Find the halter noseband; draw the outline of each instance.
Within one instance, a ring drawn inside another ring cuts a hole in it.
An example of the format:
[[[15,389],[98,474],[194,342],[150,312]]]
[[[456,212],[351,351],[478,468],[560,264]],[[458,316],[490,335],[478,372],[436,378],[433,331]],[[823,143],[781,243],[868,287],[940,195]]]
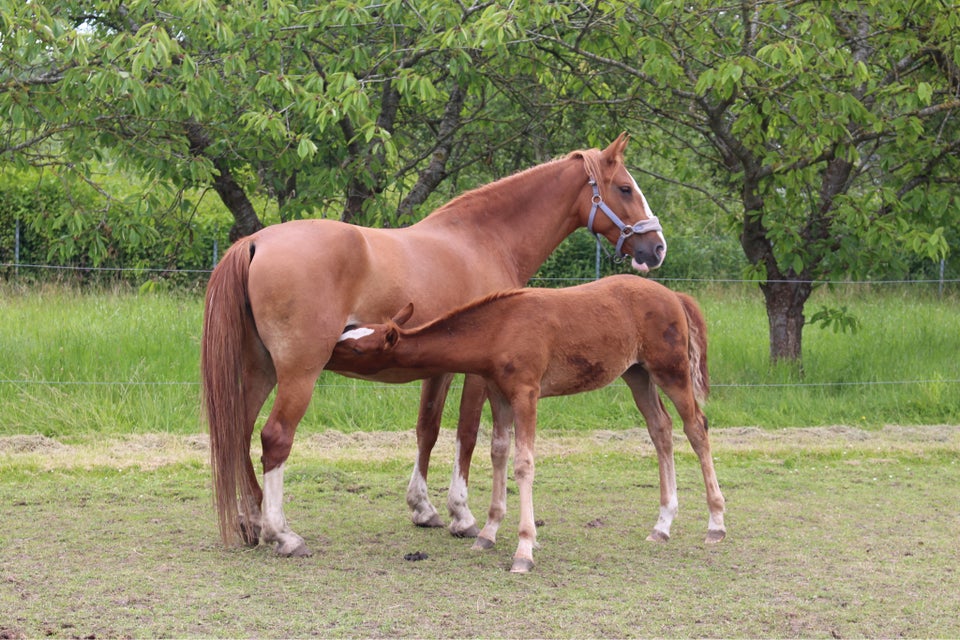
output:
[[[620,235],[616,243],[614,261],[621,261],[627,254],[622,253],[622,248],[625,241],[634,234],[640,234],[655,231],[663,231],[658,218],[652,215],[646,220],[639,221],[631,225],[625,224],[609,207],[603,200],[600,194],[598,185],[595,179],[590,176],[589,183],[593,190],[592,205],[588,220],[587,229],[597,237],[598,243],[602,246],[600,234],[594,231],[593,226],[598,209],[602,211],[608,218],[620,231]],[[609,257],[609,253],[604,246],[604,251]]]

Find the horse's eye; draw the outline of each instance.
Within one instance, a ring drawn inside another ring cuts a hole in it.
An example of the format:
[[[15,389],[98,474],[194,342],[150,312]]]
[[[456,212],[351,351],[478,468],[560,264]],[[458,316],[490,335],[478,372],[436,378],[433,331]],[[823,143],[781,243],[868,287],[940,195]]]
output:
[[[620,186],[619,189],[621,193],[628,195],[633,192],[632,191],[632,187],[628,185],[624,186]]]

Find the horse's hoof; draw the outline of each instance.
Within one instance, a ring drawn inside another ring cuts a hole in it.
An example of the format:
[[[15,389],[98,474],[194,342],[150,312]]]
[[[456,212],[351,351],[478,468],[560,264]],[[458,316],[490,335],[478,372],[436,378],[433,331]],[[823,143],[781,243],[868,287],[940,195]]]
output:
[[[481,537],[477,537],[472,546],[472,550],[483,551],[493,549],[495,545],[494,541],[487,538]]]
[[[460,538],[477,538],[481,529],[475,524],[463,530],[459,531],[451,530],[451,534],[455,537]]]
[[[706,535],[705,542],[707,544],[714,544],[718,543],[724,539],[726,534],[725,530],[708,530],[707,537]]]
[[[239,524],[243,544],[249,547],[255,547],[259,545],[260,530],[260,526],[249,526],[246,522],[241,520]]]
[[[528,573],[533,569],[534,563],[532,559],[522,558],[514,558],[512,566],[510,570],[511,573]]]
[[[283,546],[278,547],[277,554],[282,557],[303,558],[312,556],[312,553],[304,542],[302,541],[291,549]]]
[[[420,522],[413,522],[416,526],[424,528],[441,528],[445,527],[445,524],[437,513],[434,513],[428,520]]]
[[[647,541],[663,543],[669,541],[670,537],[669,535],[659,530],[655,529],[651,532],[646,539]]]

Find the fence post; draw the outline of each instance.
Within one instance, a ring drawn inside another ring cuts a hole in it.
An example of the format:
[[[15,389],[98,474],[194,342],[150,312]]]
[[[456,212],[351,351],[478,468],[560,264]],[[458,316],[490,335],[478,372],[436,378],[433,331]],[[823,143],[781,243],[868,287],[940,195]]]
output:
[[[14,256],[15,272],[15,276],[19,276],[20,250],[20,221],[19,216],[15,222],[15,247]]]
[[[938,298],[942,299],[943,295],[944,284],[945,266],[945,259],[940,259],[939,272]]]
[[[216,267],[218,260],[218,235],[219,231],[218,226],[215,229],[215,233],[213,241],[212,267]]]
[[[597,239],[595,259],[595,279],[598,280],[600,279],[601,262],[601,248],[599,236],[598,235]]]

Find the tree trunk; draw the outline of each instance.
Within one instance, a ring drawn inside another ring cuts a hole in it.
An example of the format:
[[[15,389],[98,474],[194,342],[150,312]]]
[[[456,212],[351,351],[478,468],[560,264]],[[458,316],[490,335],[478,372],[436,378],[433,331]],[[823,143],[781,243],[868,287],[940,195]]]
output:
[[[263,224],[259,219],[253,206],[242,187],[235,179],[228,164],[220,157],[210,158],[218,173],[212,186],[233,216],[235,221],[229,232],[229,241],[234,242],[263,228]],[[200,123],[192,122],[186,125],[185,132],[190,145],[191,152],[197,156],[204,155],[211,144],[211,140]]]
[[[792,362],[800,364],[802,356],[802,332],[805,321],[803,313],[804,306],[812,291],[811,283],[804,281],[790,280],[786,281],[769,281],[760,285],[764,295],[769,327],[770,355],[771,362]]]

